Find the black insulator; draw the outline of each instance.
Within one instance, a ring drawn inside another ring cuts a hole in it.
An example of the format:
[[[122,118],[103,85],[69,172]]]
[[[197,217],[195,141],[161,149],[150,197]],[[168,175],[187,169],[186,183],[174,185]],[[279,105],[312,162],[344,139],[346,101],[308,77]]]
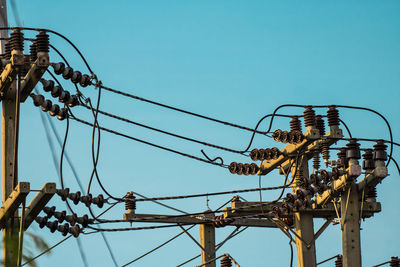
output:
[[[71,96],[68,102],[67,103],[68,106],[71,107],[77,106],[79,103],[78,96],[76,95],[71,95]]]
[[[69,92],[64,90],[63,90],[60,95],[59,97],[59,101],[62,103],[66,103],[70,101],[71,96]]]
[[[49,207],[47,206],[43,208],[44,213],[46,213],[48,217],[52,217],[53,216],[56,209],[56,207],[55,206]]]
[[[373,159],[373,154],[372,149],[367,149],[363,155],[363,169],[366,170],[371,170],[375,168],[375,163]]]
[[[66,215],[66,211],[62,211],[60,212],[54,212],[54,217],[57,218],[59,223],[62,223],[65,219]]]
[[[286,202],[291,203],[293,204],[296,198],[293,194],[289,193],[287,193],[286,198]]]
[[[79,71],[74,71],[71,77],[71,81],[76,84],[80,82],[82,77],[82,73]]]
[[[271,157],[271,159],[276,159],[282,154],[281,152],[278,148],[274,147],[271,149],[272,154]]]
[[[235,174],[238,168],[238,163],[236,162],[231,162],[229,166],[228,167],[228,171],[229,169],[230,173]]]
[[[333,181],[334,180],[340,179],[338,178],[342,175],[342,171],[338,169],[340,168],[337,167],[333,167],[332,169],[332,173],[331,177]]]
[[[282,134],[283,132],[282,130],[278,129],[274,131],[272,135],[272,138],[275,140],[273,141],[279,142]]]
[[[61,108],[58,114],[57,115],[57,119],[62,120],[63,120],[68,117],[68,112],[66,108]]]
[[[85,196],[81,196],[80,199],[80,201],[86,205],[88,208],[91,205],[92,201],[92,196],[89,192],[89,194]]]
[[[343,265],[343,261],[342,257],[343,259],[342,255],[338,255],[336,260],[335,261],[335,267],[342,267]]]
[[[48,53],[49,51],[49,35],[44,31],[40,31],[39,34],[36,35],[37,48],[37,52],[43,52]]]
[[[259,160],[259,152],[258,154],[259,150],[257,149],[253,149],[252,151],[251,149],[250,156],[253,161],[255,161]]]
[[[105,202],[104,196],[101,194],[97,195],[99,196],[93,198],[92,201],[92,203],[98,206],[98,208],[102,208]]]
[[[366,198],[369,198],[376,199],[377,195],[377,190],[375,185],[374,187],[370,187],[366,194]]]
[[[69,232],[70,227],[68,223],[66,223],[62,225],[58,225],[57,230],[62,233],[63,236],[66,236]]]
[[[304,111],[304,122],[306,127],[315,126],[315,112],[311,107],[307,107]]]
[[[238,163],[238,167],[236,173],[236,174],[241,175],[243,174],[244,168],[244,164],[240,163]]]
[[[328,124],[330,126],[338,126],[339,124],[339,112],[336,108],[336,106],[330,106],[327,112]]]
[[[81,216],[83,217],[78,217],[77,220],[77,222],[81,224],[83,227],[87,227],[89,223],[92,223],[92,219],[91,221],[88,217],[88,215],[84,214],[86,215]]]
[[[78,218],[76,214],[74,213],[75,214],[65,216],[65,221],[69,222],[70,224],[70,225],[74,226],[76,224],[77,220],[77,218]]]
[[[11,58],[11,44],[9,41],[5,43],[4,48],[4,56],[6,60],[10,60]]]
[[[43,90],[46,92],[51,92],[53,89],[55,85],[54,81],[50,80],[42,80]]]
[[[53,221],[51,222],[47,222],[46,225],[50,230],[51,233],[54,233],[57,229],[58,225],[58,221]]]
[[[125,208],[128,212],[128,210],[135,211],[136,209],[136,198],[133,194],[133,192],[128,192],[125,196]]]
[[[359,150],[360,144],[355,140],[357,139],[350,139],[349,143],[346,144],[347,148],[346,153],[346,158],[349,159],[359,159],[361,158],[360,149]]]
[[[398,257],[391,257],[390,263],[390,267],[400,267],[400,261]]]
[[[329,173],[325,170],[320,170],[319,172],[321,180],[324,181],[325,184],[328,184],[331,180],[331,174]]]
[[[90,85],[90,76],[86,74],[83,74],[81,78],[79,83],[82,87],[86,87],[86,86]]]
[[[80,225],[75,225],[69,228],[69,233],[71,234],[76,238],[78,237],[81,231],[81,230],[79,226]]]
[[[215,216],[213,219],[213,223],[212,221],[213,226],[217,228],[224,227],[229,224],[233,222],[233,220],[231,219],[225,219],[224,215],[219,215],[221,216]]]
[[[330,158],[329,147],[328,143],[324,142],[323,142],[321,146],[321,149],[322,157],[324,161],[326,167],[328,166],[329,158]]]
[[[63,201],[65,201],[67,198],[69,194],[69,190],[70,192],[69,188],[65,188],[63,189],[57,189],[56,194],[60,196]]]
[[[340,148],[340,150],[337,154],[338,158],[336,165],[339,168],[347,168],[348,166],[348,161],[346,157],[346,153],[347,149],[343,147],[344,148]]]
[[[250,164],[246,163],[242,166],[244,166],[243,170],[243,174],[247,176],[248,175],[250,174]]]
[[[58,114],[60,110],[60,106],[56,104],[53,104],[49,112],[50,116],[54,116],[58,115]]]
[[[81,195],[81,193],[82,192],[78,191],[75,193],[70,193],[68,196],[68,198],[72,200],[75,205],[77,205],[79,203]]]
[[[66,79],[70,79],[72,77],[73,73],[73,69],[70,67],[65,67],[65,68],[62,73],[63,78]]]
[[[313,167],[315,171],[319,170],[320,166],[320,151],[321,150],[317,149],[315,151],[314,149],[313,156]]]
[[[51,92],[52,97],[56,97],[55,98],[60,96],[63,91],[63,88],[62,90],[61,86],[57,85],[56,86],[55,85],[51,91]]]
[[[31,62],[35,62],[37,59],[37,45],[35,41],[30,45],[30,60]]]
[[[227,255],[224,255],[221,260],[220,263],[221,263],[221,267],[230,267],[232,266],[232,262],[231,258]]]
[[[302,132],[301,121],[300,121],[298,116],[293,116],[290,122],[290,129],[291,133],[293,131],[298,131]]]
[[[319,131],[320,136],[326,135],[325,134],[325,124],[324,120],[323,120],[321,115],[316,115],[315,117],[315,121],[316,127]]]
[[[44,96],[42,95],[34,95],[33,98],[33,102],[35,106],[41,106],[45,100]]]
[[[22,51],[24,50],[24,36],[20,29],[16,29],[10,34],[10,38],[9,42],[11,43],[11,50],[15,50]]]
[[[376,160],[381,160],[386,161],[387,159],[387,155],[386,150],[387,146],[385,145],[383,140],[378,140],[376,144],[375,143],[374,148],[373,159]]]
[[[269,159],[267,153],[268,155],[268,153],[267,149],[258,149],[258,154],[259,158],[258,158],[260,161],[267,160]]]
[[[314,185],[314,186],[318,186],[320,183],[320,179],[317,174],[310,174],[310,183]]]
[[[46,227],[46,225],[48,221],[48,217],[36,217],[35,220],[39,225],[40,228],[43,228],[45,225]]]
[[[41,106],[42,110],[43,111],[45,112],[49,111],[52,107],[52,102],[49,100],[44,100],[44,101]]]
[[[62,62],[58,62],[60,63],[56,63],[54,64],[53,62],[52,66],[54,70],[55,74],[59,75],[63,73],[65,69],[65,64]]]

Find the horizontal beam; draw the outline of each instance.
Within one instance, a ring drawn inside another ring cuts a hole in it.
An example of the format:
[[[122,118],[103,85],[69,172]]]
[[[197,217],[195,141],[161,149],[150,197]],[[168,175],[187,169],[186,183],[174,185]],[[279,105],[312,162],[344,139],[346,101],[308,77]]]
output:
[[[25,208],[24,229],[26,230],[39,214],[43,209],[56,192],[56,184],[54,183],[46,183],[42,188],[35,196],[26,209]]]
[[[188,215],[180,216],[153,214],[145,214],[125,213],[123,219],[131,222],[167,223],[193,224],[201,224],[210,223],[209,219],[203,216],[192,216]],[[268,220],[262,219],[235,218],[233,222],[231,222],[226,226],[244,226],[259,227],[276,228],[276,225]]]
[[[370,173],[366,175],[364,179],[360,181],[357,185],[357,187],[359,191],[360,192],[366,189],[367,191],[368,189],[369,188],[374,187],[379,183],[386,177],[387,177],[388,173],[386,166],[378,166]]]
[[[26,198],[26,197],[30,191],[30,183],[28,182],[19,182],[18,184],[11,193],[0,209],[0,229],[3,229],[6,225],[9,218],[14,215],[20,205]]]

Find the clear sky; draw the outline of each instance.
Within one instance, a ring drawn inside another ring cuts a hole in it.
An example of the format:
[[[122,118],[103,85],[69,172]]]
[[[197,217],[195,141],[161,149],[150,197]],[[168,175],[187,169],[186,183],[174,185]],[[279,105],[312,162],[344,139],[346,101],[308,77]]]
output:
[[[272,112],[279,105],[287,103],[302,104],[339,104],[361,106],[376,109],[389,119],[396,142],[400,132],[399,106],[400,92],[400,1],[91,1],[15,1],[23,26],[49,28],[64,34],[78,46],[103,84],[137,95],[210,116],[251,127],[264,115]],[[232,175],[225,169],[206,164],[103,132],[98,170],[105,187],[114,195],[121,196],[132,190],[150,197],[210,192],[257,187],[259,177]],[[244,149],[251,134],[239,130],[103,92],[101,109],[156,127],[236,149]],[[389,168],[390,176],[378,186],[378,201],[382,201],[382,212],[362,222],[361,240],[364,266],[370,266],[387,260],[392,256],[400,256],[398,223],[400,216],[398,191],[400,180],[392,163]],[[20,181],[30,181],[32,189],[39,189],[45,182],[53,181],[60,185],[38,109],[28,100],[22,106],[20,133]],[[229,253],[243,266],[288,266],[290,252],[287,238],[277,229],[254,229],[247,230],[223,246],[217,254]],[[125,232],[106,233],[119,266],[126,263],[178,233],[178,228]],[[127,134],[202,157],[199,149],[204,149],[211,157],[222,156],[227,164],[232,161],[246,162],[246,158],[172,138],[100,116],[100,124]],[[67,150],[83,183],[87,185],[91,171],[91,128],[72,121]],[[137,266],[175,266],[201,251],[191,239],[183,235],[175,241],[137,262]],[[342,118],[349,126],[354,137],[389,139],[385,124],[376,116],[367,112],[340,110]],[[51,255],[38,259],[39,266],[83,266],[76,241],[71,238],[55,249]],[[89,266],[114,266],[99,234],[80,236]],[[342,252],[339,225],[331,225],[317,241],[317,262]],[[52,34],[50,42],[65,55],[75,69],[87,72],[81,60],[66,42]],[[199,212],[206,209],[206,199],[201,199],[165,202],[188,212]],[[170,210],[150,204],[138,203],[137,213],[177,214]],[[32,226],[31,230],[40,235],[51,245],[62,239],[61,234]],[[283,177],[274,172],[262,178],[262,186],[282,185]],[[65,183],[73,191],[80,190],[68,166],[64,163]],[[283,147],[266,137],[257,136],[253,147]],[[121,219],[124,211],[123,205],[118,205],[103,218]],[[216,208],[233,196],[210,197],[209,207]],[[217,242],[223,240],[233,228],[217,229]],[[97,91],[92,87],[81,89],[86,96],[96,100]],[[278,119],[273,128],[288,129],[288,119]],[[52,118],[60,135],[64,135],[65,123]],[[79,116],[90,118],[89,112],[77,106],[73,111]],[[258,192],[241,195],[250,202],[259,200]],[[280,192],[264,192],[263,200],[273,200]],[[66,206],[55,196],[50,204],[64,210]],[[74,92],[73,84],[61,78],[64,88]],[[285,109],[281,112],[302,114],[303,109]],[[17,25],[9,4],[9,24]],[[61,59],[52,51],[50,60],[57,63]],[[104,227],[129,227],[128,222]],[[94,182],[93,194],[101,193],[99,186]],[[78,207],[79,215],[87,213],[84,207]],[[190,231],[198,237],[198,226]],[[393,156],[400,161],[400,154],[395,150]],[[315,220],[315,229],[321,225],[321,221]],[[362,147],[372,147],[372,143],[363,143]],[[187,266],[199,265],[198,260]],[[265,130],[265,122],[260,129]]]

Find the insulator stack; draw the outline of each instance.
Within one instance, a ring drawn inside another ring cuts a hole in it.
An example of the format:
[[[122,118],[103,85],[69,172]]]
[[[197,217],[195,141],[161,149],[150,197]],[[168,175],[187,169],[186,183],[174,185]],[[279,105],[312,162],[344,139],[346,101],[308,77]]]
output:
[[[320,170],[319,172],[321,180],[323,180],[325,184],[327,184],[332,181],[332,178],[330,173],[329,173],[325,170]]]
[[[295,176],[294,183],[296,185],[300,185],[301,183],[304,179],[303,171],[302,168],[297,168],[295,172]]]
[[[79,202],[81,197],[81,193],[82,192],[78,191],[75,193],[70,193],[68,196],[69,199],[72,200],[75,205],[77,205]]]
[[[61,232],[63,236],[66,236],[69,232],[70,227],[68,223],[63,224],[65,225],[58,225],[57,230],[57,231]]]
[[[78,218],[76,214],[75,213],[71,215],[66,215],[65,217],[65,221],[69,222],[73,227],[76,223]]]
[[[355,140],[357,139],[350,139],[349,143],[346,144],[347,149],[346,152],[346,157],[348,160],[353,159],[359,159],[361,158],[360,149],[360,144]]]
[[[315,149],[313,152],[313,167],[315,171],[319,170],[320,166],[320,151],[319,149]]]
[[[213,222],[212,223],[215,228],[219,228],[224,227],[227,225],[228,225],[234,221],[231,219],[226,219],[225,220],[224,215],[219,215],[221,216],[216,216],[213,218]]]
[[[390,263],[390,267],[400,267],[400,261],[398,257],[391,257]]]
[[[48,53],[49,51],[49,35],[44,31],[40,31],[38,35],[36,37],[37,48],[37,52],[43,52]]]
[[[73,107],[79,104],[78,97],[77,95],[72,95],[68,92],[70,91],[63,90],[61,86],[57,85],[55,85],[54,81],[50,80],[46,80],[42,79],[41,81],[43,86],[44,91],[49,92],[51,92],[51,95],[56,98],[58,97],[60,102],[63,103],[67,104],[69,107]]]
[[[83,87],[85,87],[91,84],[91,79],[89,75],[85,74],[83,74],[79,71],[75,71],[70,67],[66,67],[64,63],[60,62],[58,63],[53,63],[51,64],[54,70],[54,72],[58,75],[62,75],[64,79],[68,80],[70,78],[73,83],[78,84],[78,83]]]
[[[343,259],[342,255],[338,255],[336,260],[335,261],[335,267],[343,267]]]
[[[306,127],[315,126],[315,112],[311,107],[307,107],[304,111],[304,122]]]
[[[386,161],[387,159],[387,155],[386,150],[387,146],[385,145],[383,140],[378,140],[376,144],[374,146],[373,158],[375,161],[378,160]]]
[[[377,190],[375,186],[374,187],[370,187],[368,191],[365,196],[367,199],[371,199],[376,200],[377,196]]]
[[[261,160],[259,161],[267,160],[276,159],[281,155],[281,151],[278,148],[274,147],[275,148],[259,149],[254,149],[250,152],[250,156],[252,160],[256,161]]]
[[[40,228],[44,228],[42,227],[46,226],[48,219],[47,217],[39,217],[39,216],[35,218],[35,220],[39,225]]]
[[[11,58],[11,43],[8,41],[7,41],[4,46],[4,56],[6,60],[10,60]]]
[[[38,107],[39,106],[40,106],[44,103],[45,99],[43,95],[34,95],[33,97],[33,101],[34,105]]]
[[[232,261],[230,257],[228,256],[230,255],[224,255],[221,260],[220,263],[221,263],[221,267],[231,267],[232,265]]]
[[[290,129],[291,133],[293,131],[298,131],[302,132],[301,121],[300,121],[298,116],[293,116],[290,122]]]
[[[341,148],[339,152],[337,154],[338,158],[336,166],[338,167],[336,168],[347,168],[348,166],[348,162],[346,156],[346,150],[348,149],[344,148]]]
[[[35,62],[37,59],[37,46],[36,41],[33,41],[31,45],[30,46],[30,60],[31,62]]]
[[[63,189],[57,189],[56,194],[61,197],[62,200],[65,201],[66,201],[66,200],[68,197],[70,190],[69,188],[65,188]]]
[[[102,208],[105,202],[105,200],[102,194],[100,194],[96,197],[92,197],[92,194],[88,194],[88,195],[80,197],[80,202],[84,203],[88,208],[92,203],[96,205],[100,208]]]
[[[228,168],[230,172],[230,173],[234,174],[243,175],[250,175],[248,174],[255,175],[259,171],[259,167],[254,163],[248,164],[249,163],[242,164],[244,163],[231,162]]]
[[[136,198],[133,194],[133,192],[128,192],[125,196],[125,208],[128,213],[134,213],[136,209]]]
[[[333,167],[332,170],[332,180],[336,180],[339,179],[340,176],[343,175],[343,171],[341,170],[337,167]]]
[[[367,149],[363,155],[363,162],[362,166],[364,170],[373,170],[375,167],[375,163],[373,159],[373,154],[372,149]]]
[[[63,120],[68,117],[68,113],[66,108],[60,108],[57,104],[53,104],[50,100],[46,100],[43,95],[36,95],[32,93],[30,96],[32,97],[35,106],[41,106],[41,108],[43,112],[48,112],[52,116],[57,116],[58,120]]]
[[[330,127],[334,126],[338,126],[339,124],[339,112],[336,108],[336,106],[330,106],[327,112],[328,124]]]
[[[289,132],[287,131],[283,131],[279,129],[276,129],[272,135],[273,139],[277,142],[287,143],[294,144],[301,143],[304,139],[304,135],[300,132],[302,131],[293,131]]]
[[[55,206],[49,207],[47,207],[47,206],[43,208],[44,214],[45,212],[48,218],[49,216],[49,218],[53,216],[56,209],[56,207]]]
[[[53,216],[58,219],[58,222],[61,223],[65,220],[66,216],[66,211],[56,212],[58,211],[55,211]]]
[[[58,226],[58,221],[54,221],[50,222],[48,221],[46,224],[47,228],[49,228],[51,233],[53,233],[57,230]]]
[[[321,146],[322,157],[324,161],[325,167],[328,167],[328,163],[330,158],[329,145],[325,142],[323,142]]]
[[[315,117],[315,121],[316,127],[319,131],[320,136],[324,136],[325,134],[325,124],[324,120],[323,120],[321,115],[316,115]]]
[[[71,234],[76,238],[78,237],[81,231],[81,230],[79,226],[80,225],[75,225],[69,228],[69,233]]]
[[[11,45],[11,50],[17,50],[23,52],[24,48],[24,36],[20,29],[15,29],[10,35],[10,39],[9,41]]]

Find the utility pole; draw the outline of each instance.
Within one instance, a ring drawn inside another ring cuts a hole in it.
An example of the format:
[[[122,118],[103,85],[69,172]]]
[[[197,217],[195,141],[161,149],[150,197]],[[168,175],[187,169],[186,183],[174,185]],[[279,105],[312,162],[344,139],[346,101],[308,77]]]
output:
[[[212,260],[216,257],[215,242],[215,230],[214,226],[210,223],[203,223],[205,224],[200,224],[200,243],[203,249],[201,251],[201,263],[206,265],[203,266],[210,267],[216,267],[216,263],[217,262],[213,261],[207,264],[204,264]],[[207,216],[211,219],[214,217],[213,214],[207,214]]]

